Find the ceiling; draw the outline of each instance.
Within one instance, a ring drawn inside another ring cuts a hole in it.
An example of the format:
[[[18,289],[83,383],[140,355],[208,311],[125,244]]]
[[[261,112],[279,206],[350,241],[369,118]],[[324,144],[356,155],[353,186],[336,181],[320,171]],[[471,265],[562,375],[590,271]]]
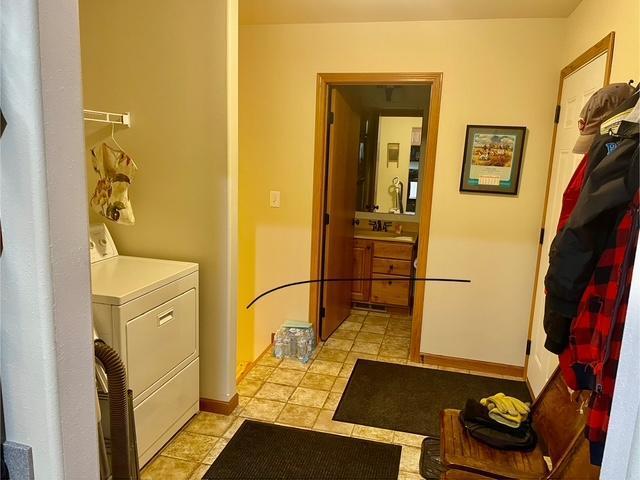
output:
[[[240,24],[247,24],[337,23],[440,20],[513,18],[566,18],[582,0],[240,0]]]

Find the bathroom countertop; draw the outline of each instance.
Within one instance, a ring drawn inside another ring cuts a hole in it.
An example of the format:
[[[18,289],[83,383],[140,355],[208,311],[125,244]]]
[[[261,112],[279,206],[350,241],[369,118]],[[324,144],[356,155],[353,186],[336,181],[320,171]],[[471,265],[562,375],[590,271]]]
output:
[[[377,240],[394,242],[414,244],[417,239],[417,234],[406,232],[408,233],[396,234],[395,232],[391,232],[362,230],[360,231],[355,231],[354,238],[358,239]]]

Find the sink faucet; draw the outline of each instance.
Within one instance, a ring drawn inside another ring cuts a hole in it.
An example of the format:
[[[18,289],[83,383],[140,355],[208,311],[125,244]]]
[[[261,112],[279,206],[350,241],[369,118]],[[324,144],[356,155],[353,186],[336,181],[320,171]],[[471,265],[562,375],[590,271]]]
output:
[[[375,231],[382,232],[386,232],[388,231],[388,227],[392,226],[392,222],[388,221],[383,222],[380,220],[369,220],[369,225],[372,226],[372,230]]]

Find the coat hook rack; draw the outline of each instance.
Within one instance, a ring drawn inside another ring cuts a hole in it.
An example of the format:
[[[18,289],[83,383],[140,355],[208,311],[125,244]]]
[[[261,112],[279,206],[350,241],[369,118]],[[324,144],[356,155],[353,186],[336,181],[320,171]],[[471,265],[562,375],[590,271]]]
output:
[[[119,125],[123,125],[127,127],[131,127],[131,117],[130,112],[118,113],[101,111],[91,110],[85,109],[83,112],[85,121],[90,121],[102,123],[106,123]]]

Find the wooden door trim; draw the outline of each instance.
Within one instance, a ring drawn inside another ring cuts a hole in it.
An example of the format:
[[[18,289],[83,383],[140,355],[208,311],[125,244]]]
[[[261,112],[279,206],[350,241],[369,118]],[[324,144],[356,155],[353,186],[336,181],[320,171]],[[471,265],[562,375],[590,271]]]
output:
[[[440,71],[433,73],[321,73],[317,74],[314,165],[313,178],[312,228],[310,278],[317,279],[321,277],[322,259],[322,233],[325,193],[325,180],[327,145],[326,143],[328,110],[328,91],[331,86],[348,85],[427,85],[431,86],[428,117],[427,148],[421,154],[425,168],[420,196],[419,229],[419,243],[418,247],[416,276],[425,276],[426,270],[437,143],[443,75]],[[412,328],[410,350],[410,358],[414,361],[420,361],[420,340],[424,302],[425,282],[416,282],[415,294],[412,318]],[[320,304],[320,287],[318,283],[310,283],[309,320],[318,333],[318,316]]]
[[[580,55],[561,70],[557,96],[556,105],[560,105],[563,91],[564,80],[573,73],[582,68],[606,52],[607,56],[603,86],[609,85],[613,57],[615,38],[615,32],[611,32],[601,40]],[[554,124],[552,138],[543,211],[540,230],[544,229],[547,215],[550,185],[553,168],[553,160],[556,144],[557,128],[558,124]],[[531,304],[527,339],[531,343],[535,309],[535,302],[537,291],[538,277],[540,273],[540,265],[542,253],[542,243],[538,247],[537,258]],[[528,378],[528,370],[530,354],[525,355],[524,374],[525,378]],[[545,232],[547,236],[552,232]]]

